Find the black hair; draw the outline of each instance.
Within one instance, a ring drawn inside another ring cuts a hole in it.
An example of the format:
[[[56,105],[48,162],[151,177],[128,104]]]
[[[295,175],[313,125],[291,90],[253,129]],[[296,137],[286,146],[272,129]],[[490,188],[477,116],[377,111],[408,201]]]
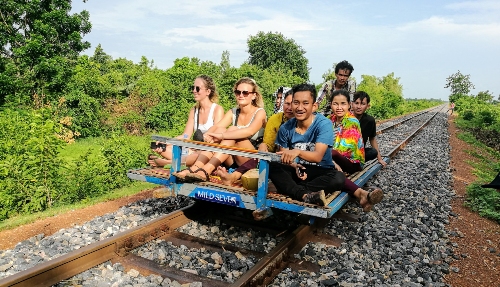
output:
[[[350,103],[350,95],[348,91],[343,89],[339,90],[336,90],[332,92],[331,99],[333,102],[334,97],[338,95],[342,95],[346,97],[347,98],[347,102]]]
[[[302,84],[294,85],[292,89],[293,95],[295,95],[295,93],[305,91],[309,91],[313,100],[313,104],[314,103],[316,102],[317,92],[315,86],[311,84],[303,83]]]
[[[338,74],[339,70],[343,70],[346,69],[350,71],[349,75],[351,75],[354,70],[353,66],[347,61],[346,60],[339,62],[335,67],[335,74]]]
[[[367,104],[371,103],[370,102],[370,97],[366,92],[362,91],[358,91],[353,94],[353,99],[354,103],[357,99],[360,99],[362,102],[366,97],[367,101]]]

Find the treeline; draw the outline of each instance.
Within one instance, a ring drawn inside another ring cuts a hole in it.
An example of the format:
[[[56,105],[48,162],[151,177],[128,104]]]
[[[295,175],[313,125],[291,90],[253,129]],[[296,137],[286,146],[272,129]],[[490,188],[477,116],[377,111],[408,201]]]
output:
[[[220,64],[195,58],[186,58],[176,59],[172,67],[164,70],[156,68],[153,61],[143,57],[138,64],[123,58],[114,59],[105,53],[99,44],[92,56],[83,55],[78,57],[72,75],[68,78],[64,92],[49,95],[41,94],[33,94],[30,101],[26,101],[20,105],[22,98],[5,103],[4,107],[16,107],[37,109],[42,107],[56,110],[54,121],[63,123],[69,119],[72,124],[65,127],[75,136],[83,137],[100,136],[113,132],[140,135],[161,130],[168,130],[173,135],[181,132],[187,119],[187,111],[195,104],[190,88],[196,75],[205,74],[210,75],[215,80],[220,97],[220,103],[226,110],[234,106],[235,102],[232,93],[233,84],[241,77],[248,76],[256,79],[264,96],[268,115],[272,110],[272,95],[279,86],[290,86],[307,80],[293,74],[293,70],[287,70],[274,66],[263,68],[246,63],[238,67],[231,67],[229,60],[229,52],[223,52]],[[392,73],[382,77],[363,75],[357,89],[368,92],[372,99],[372,107],[368,112],[377,118],[383,119],[436,105],[440,101],[432,100],[407,100],[403,98],[402,87],[397,77]]]

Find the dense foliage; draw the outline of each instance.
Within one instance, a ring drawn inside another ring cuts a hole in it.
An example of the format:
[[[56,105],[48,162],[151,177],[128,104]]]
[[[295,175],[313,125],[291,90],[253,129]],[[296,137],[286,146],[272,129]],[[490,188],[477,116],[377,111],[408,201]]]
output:
[[[125,186],[130,182],[123,171],[142,165],[147,152],[147,141],[130,143],[130,138],[126,136],[113,136],[108,139],[100,139],[100,148],[95,151],[89,151],[82,155],[67,161],[62,159],[59,154],[64,149],[69,147],[62,138],[66,128],[62,123],[56,122],[51,119],[55,112],[51,107],[37,110],[20,110],[4,109],[0,114],[0,162],[0,220],[4,219],[14,213],[29,213],[43,210],[51,206],[74,202],[108,192],[115,188]]]
[[[307,52],[292,39],[286,39],[281,33],[261,32],[254,36],[250,36],[247,42],[249,56],[248,63],[263,69],[274,67],[279,70],[286,71],[292,71],[293,75],[300,77],[305,83],[309,78],[308,59],[303,55]]]
[[[78,54],[90,47],[90,43],[82,41],[83,36],[90,32],[91,26],[88,12],[84,11],[78,14],[70,15],[71,1],[65,0],[46,0],[24,1],[2,0],[0,14],[2,21],[0,29],[0,105],[7,104],[15,106],[28,104],[34,94],[51,96],[55,97],[64,91],[67,82],[72,73]]]
[[[492,180],[496,175],[500,173],[500,106],[499,102],[494,100],[494,96],[488,91],[481,91],[476,95],[470,94],[470,90],[475,87],[470,80],[470,75],[463,75],[459,71],[447,78],[447,83],[446,88],[450,88],[451,93],[449,97],[450,102],[456,103],[455,109],[459,115],[456,121],[457,124],[464,132],[460,135],[463,140],[475,145],[479,152],[472,152],[472,155],[478,158],[477,163],[471,163],[474,167],[479,180],[467,186],[467,194],[466,205],[483,216],[500,222],[500,193],[493,189],[489,188],[482,188],[481,185]]]
[[[445,88],[450,88],[451,93],[449,98],[450,102],[456,102],[462,97],[469,95],[470,91],[476,87],[473,84],[470,79],[470,75],[464,75],[459,71],[456,73],[451,75],[446,79],[446,83]]]
[[[387,75],[388,76],[379,77],[367,75],[362,75],[362,80],[358,85],[357,90],[364,91],[370,95],[370,103],[371,107],[367,112],[378,119],[384,119],[400,115],[425,109],[441,104],[442,100],[428,99],[403,99],[403,87],[399,82],[400,78],[395,77],[393,72]]]
[[[450,88],[451,92],[449,99],[456,104],[455,109],[460,116],[458,122],[461,127],[471,131],[480,140],[496,150],[500,151],[500,103],[494,100],[494,96],[488,91],[481,91],[476,95],[470,94],[470,89],[474,87],[470,80],[470,76],[461,74],[460,71],[447,78],[448,84],[445,86]]]

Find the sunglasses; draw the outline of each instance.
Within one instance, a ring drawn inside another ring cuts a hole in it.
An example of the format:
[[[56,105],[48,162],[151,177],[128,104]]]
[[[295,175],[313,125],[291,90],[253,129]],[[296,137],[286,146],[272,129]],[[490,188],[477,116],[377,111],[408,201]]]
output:
[[[242,96],[246,97],[253,93],[257,93],[256,92],[242,91],[238,90],[234,90],[234,92],[235,96],[244,95]]]
[[[191,86],[190,85],[190,90],[188,91],[193,91],[194,89],[197,93],[201,90],[202,90],[204,89],[198,86],[193,86],[195,85]]]

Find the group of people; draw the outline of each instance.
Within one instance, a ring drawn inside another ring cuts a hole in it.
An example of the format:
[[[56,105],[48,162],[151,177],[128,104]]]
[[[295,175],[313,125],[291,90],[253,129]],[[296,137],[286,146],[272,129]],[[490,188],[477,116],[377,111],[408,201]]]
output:
[[[274,94],[275,99],[274,114],[267,119],[262,96],[255,80],[247,77],[242,78],[235,83],[233,90],[237,106],[224,114],[223,108],[216,103],[218,97],[214,82],[210,77],[203,75],[196,78],[191,89],[197,104],[191,109],[184,133],[177,138],[188,139],[197,134],[203,134],[201,140],[211,143],[276,153],[281,155],[281,162],[270,162],[269,177],[279,193],[287,195],[293,199],[323,206],[327,204],[324,191],[344,190],[357,199],[364,211],[368,211],[383,199],[383,191],[378,187],[360,188],[345,175],[362,170],[365,161],[376,158],[385,167],[385,163],[378,151],[374,118],[365,113],[370,103],[370,96],[364,92],[355,91],[355,82],[349,79],[353,69],[352,65],[346,61],[342,61],[335,68],[336,79],[325,83],[318,94],[314,85],[308,84],[299,84],[292,87],[280,87]],[[219,152],[191,150],[183,156],[187,168],[174,174],[179,180],[186,182],[197,182],[208,181],[211,173],[220,176],[224,184],[230,185],[241,177],[245,172],[258,166],[258,160],[240,156],[234,156]],[[154,149],[160,156],[149,157],[149,164],[153,166],[164,166],[172,161],[172,148],[167,145],[166,149]],[[324,98],[328,100],[323,112],[317,112]],[[371,143],[371,148],[364,148],[367,140]]]

